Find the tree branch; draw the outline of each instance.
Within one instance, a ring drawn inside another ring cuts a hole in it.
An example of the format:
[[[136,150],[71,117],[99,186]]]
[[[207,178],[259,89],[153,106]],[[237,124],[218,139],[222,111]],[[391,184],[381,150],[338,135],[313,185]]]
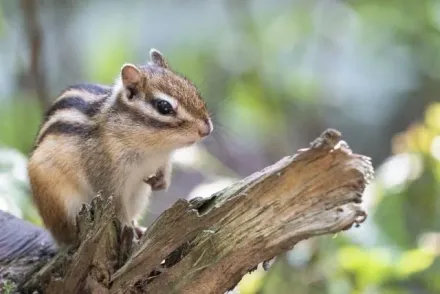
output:
[[[260,263],[270,259],[290,249],[301,240],[324,234],[333,234],[365,221],[366,214],[359,205],[364,190],[373,175],[370,159],[361,155],[353,154],[345,142],[341,141],[338,131],[327,130],[306,149],[300,150],[296,155],[286,157],[278,162],[207,198],[197,198],[190,201],[179,200],[152,224],[138,243],[132,243],[132,229],[123,228],[121,233],[120,225],[115,216],[112,198],[105,202],[102,197],[97,197],[90,207],[84,206],[78,218],[81,241],[78,249],[60,253],[26,283],[15,281],[21,291],[43,290],[47,293],[76,293],[82,289],[99,293],[222,293],[235,287],[242,277]]]
[[[27,40],[29,48],[30,64],[29,74],[32,81],[32,85],[36,92],[36,96],[42,109],[43,110],[47,109],[49,101],[48,102],[47,92],[46,77],[43,68],[43,34],[38,15],[38,5],[36,0],[21,0],[20,2],[25,22],[25,27],[27,36]]]

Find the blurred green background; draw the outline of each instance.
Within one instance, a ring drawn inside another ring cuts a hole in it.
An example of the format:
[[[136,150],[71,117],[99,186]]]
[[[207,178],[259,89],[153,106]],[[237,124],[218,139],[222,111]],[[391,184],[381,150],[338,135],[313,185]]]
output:
[[[141,63],[147,61],[149,48],[153,47],[162,51],[173,67],[195,81],[214,115],[216,123],[214,135],[198,146],[176,153],[174,180],[168,192],[155,194],[144,220],[147,225],[179,197],[205,196],[302,148],[328,127],[339,129],[354,152],[372,157],[376,170],[375,180],[365,192],[364,205],[369,214],[368,221],[359,228],[333,236],[325,236],[300,243],[291,252],[279,257],[267,273],[260,269],[246,276],[239,285],[239,293],[330,293],[334,294],[357,293],[440,293],[440,1],[428,0],[260,0],[200,1],[192,0],[158,1],[111,1],[1,0],[0,8],[0,208],[37,224],[42,224],[30,201],[26,162],[44,110],[62,89],[71,84],[82,82],[112,83],[124,62]]]

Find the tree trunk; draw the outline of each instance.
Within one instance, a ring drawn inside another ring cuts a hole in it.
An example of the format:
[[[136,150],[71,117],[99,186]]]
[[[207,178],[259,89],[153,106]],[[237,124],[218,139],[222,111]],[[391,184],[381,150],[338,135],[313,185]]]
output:
[[[340,232],[364,221],[367,215],[360,206],[364,189],[373,176],[373,170],[369,157],[353,154],[345,142],[340,140],[340,134],[334,130],[327,130],[306,149],[299,150],[294,156],[289,156],[266,168],[207,198],[197,198],[190,201],[179,200],[153,223],[138,242],[133,242],[133,232],[131,228],[122,228],[115,216],[113,198],[97,196],[91,206],[84,205],[78,217],[79,231],[81,242],[78,246],[60,252],[37,271],[34,267],[25,274],[17,275],[5,274],[20,258],[11,260],[0,268],[0,283],[8,278],[20,293],[31,293],[35,291],[49,293],[221,293],[234,288],[244,275],[262,263],[292,248],[300,241],[315,236]]]

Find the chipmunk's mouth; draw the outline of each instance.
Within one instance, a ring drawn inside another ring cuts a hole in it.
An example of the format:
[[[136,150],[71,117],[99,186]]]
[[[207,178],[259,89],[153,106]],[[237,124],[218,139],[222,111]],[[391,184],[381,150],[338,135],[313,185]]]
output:
[[[196,140],[192,140],[194,141],[190,141],[184,144],[185,147],[188,147],[193,145],[198,141]]]
[[[206,137],[194,136],[189,136],[185,138],[184,142],[182,142],[183,147],[188,147],[193,145],[204,140],[205,138]]]

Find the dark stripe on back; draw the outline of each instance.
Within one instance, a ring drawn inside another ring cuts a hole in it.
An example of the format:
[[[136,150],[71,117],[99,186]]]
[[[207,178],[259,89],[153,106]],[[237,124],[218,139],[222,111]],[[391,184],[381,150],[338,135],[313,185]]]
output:
[[[111,88],[110,86],[95,84],[76,84],[68,87],[65,91],[72,90],[74,89],[83,90],[95,95],[103,95],[110,94],[111,92]]]
[[[89,117],[91,117],[95,115],[99,112],[107,97],[105,97],[99,100],[95,101],[91,103],[87,103],[84,99],[78,96],[74,96],[70,97],[65,97],[58,101],[54,103],[51,107],[47,112],[45,116],[45,121],[47,121],[49,117],[53,115],[57,110],[63,109],[67,109],[72,108],[77,110]]]
[[[52,124],[42,133],[37,142],[34,149],[44,140],[44,138],[51,134],[62,134],[72,136],[76,136],[87,137],[92,136],[93,131],[97,130],[95,126],[88,125],[81,123],[57,121]]]

